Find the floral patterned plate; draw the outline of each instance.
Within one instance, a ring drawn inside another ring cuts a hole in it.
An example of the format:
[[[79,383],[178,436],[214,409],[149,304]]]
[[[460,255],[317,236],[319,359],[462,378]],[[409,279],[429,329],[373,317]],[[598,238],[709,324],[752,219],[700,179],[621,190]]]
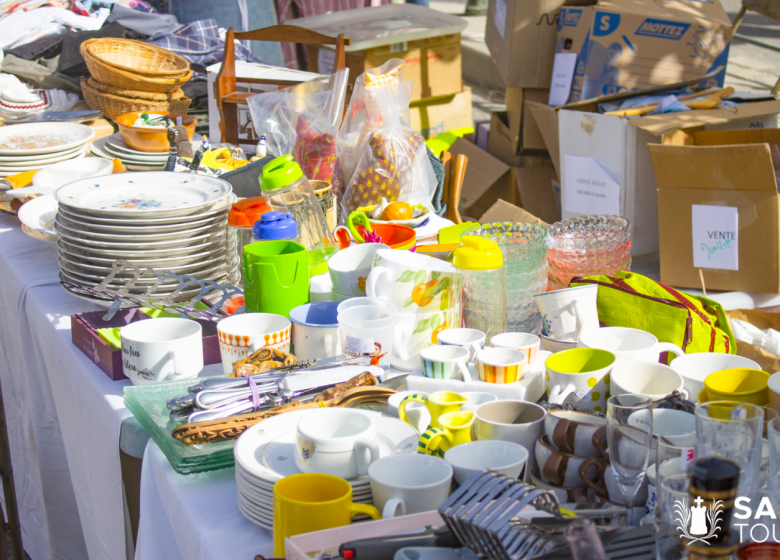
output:
[[[94,137],[95,131],[89,127],[81,124],[69,123],[28,123],[8,126],[0,128],[0,156],[23,156],[63,152],[82,146]]]
[[[166,172],[147,172],[119,174],[80,180],[61,187],[55,193],[55,199],[62,205],[78,214],[85,214],[106,217],[112,216],[134,218],[176,216],[183,216],[203,213],[220,204],[223,200],[232,196],[230,184],[221,179],[201,175]]]

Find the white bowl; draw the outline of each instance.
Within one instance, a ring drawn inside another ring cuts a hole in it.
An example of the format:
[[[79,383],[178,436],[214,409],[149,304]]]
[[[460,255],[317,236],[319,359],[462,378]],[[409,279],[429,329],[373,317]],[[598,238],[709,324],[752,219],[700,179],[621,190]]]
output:
[[[522,446],[515,443],[496,440],[483,440],[465,443],[455,446],[446,452],[444,458],[453,467],[455,480],[460,484],[464,484],[471,476],[486,469],[492,469],[513,479],[518,478],[527,462],[529,455],[528,451]]]

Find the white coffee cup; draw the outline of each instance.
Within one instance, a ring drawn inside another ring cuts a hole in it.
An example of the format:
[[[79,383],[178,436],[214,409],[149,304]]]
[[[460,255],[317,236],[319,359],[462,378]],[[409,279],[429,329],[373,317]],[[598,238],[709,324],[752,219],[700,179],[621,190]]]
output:
[[[447,462],[437,457],[421,454],[395,454],[381,459],[371,464],[368,469],[374,505],[382,512],[383,519],[435,510],[448,498],[454,469]]]
[[[297,437],[295,459],[296,466],[303,472],[328,474],[349,480],[361,475],[367,474],[368,466],[379,459],[380,450],[377,441],[377,434],[371,417],[359,410],[336,408],[324,408],[308,413],[299,420],[297,427]]]
[[[598,285],[587,285],[536,294],[533,297],[541,313],[543,324],[541,333],[555,340],[566,341],[577,341],[582,334],[599,328],[599,322],[597,304]]]
[[[302,305],[291,310],[289,315],[292,325],[293,353],[299,361],[304,360],[328,358],[341,354],[341,345],[338,330],[337,310],[338,302],[316,302]]]
[[[263,313],[245,313],[224,318],[217,323],[217,331],[224,373],[229,373],[233,371],[233,363],[249,356],[258,350],[265,347],[290,352],[291,322],[286,318],[280,315]]]
[[[431,313],[404,313],[399,311],[396,318],[391,364],[396,368],[408,371],[414,370],[422,365],[420,354],[422,350],[435,344],[435,332],[442,327],[446,328],[455,315],[452,310],[438,311]]]
[[[477,329],[463,328],[450,328],[439,332],[437,338],[438,345],[446,345],[459,346],[468,349],[470,353],[468,363],[475,363],[476,353],[484,348],[486,337],[485,333]]]
[[[461,392],[460,395],[468,400],[468,403],[462,405],[460,409],[462,411],[469,412],[475,412],[478,407],[484,403],[491,402],[498,400],[497,396],[489,393],[481,392]]]
[[[466,363],[469,356],[469,351],[464,348],[453,346],[431,346],[423,349],[420,353],[420,357],[422,362],[422,374],[426,377],[445,380],[454,379],[458,379],[458,374],[463,381],[467,382],[471,382],[471,376]]]
[[[684,351],[673,343],[661,342],[651,333],[637,329],[622,327],[606,327],[584,332],[578,339],[578,347],[605,349],[615,354],[617,363],[637,361],[658,363],[661,353],[670,352],[677,356],[684,356]]]
[[[610,392],[612,397],[627,394],[635,394],[645,396],[655,401],[664,398],[676,390],[681,392],[687,400],[688,394],[684,387],[683,378],[671,367],[659,363],[639,362],[632,362],[615,365],[610,374]]]
[[[490,341],[491,346],[495,348],[508,348],[517,350],[526,355],[526,365],[534,365],[541,344],[541,340],[538,336],[527,333],[520,333],[508,332],[493,336]]]
[[[196,377],[204,367],[202,329],[200,324],[190,319],[172,318],[158,318],[131,323],[120,330],[121,347],[124,373],[134,385],[141,385],[155,383],[167,380],[178,380]]]
[[[390,249],[387,245],[379,243],[364,243],[349,247],[340,251],[328,260],[328,268],[333,287],[333,292],[342,296],[353,297],[366,295],[365,287],[367,279],[372,267],[376,253],[381,249]]]
[[[518,478],[527,462],[529,453],[526,449],[517,443],[493,440],[467,442],[451,448],[445,454],[444,459],[453,467],[455,480],[462,486],[471,476],[486,469],[491,469],[514,479]]]
[[[704,388],[704,381],[710,374],[727,369],[744,368],[762,370],[761,366],[752,360],[741,356],[729,354],[704,352],[688,354],[674,359],[671,363],[671,368],[677,372],[683,379],[685,388],[691,398],[695,399]]]
[[[688,433],[696,431],[696,424],[695,415],[681,410],[670,409],[654,408],[652,412],[652,420],[650,413],[646,410],[640,410],[631,414],[628,418],[628,424],[634,426],[646,428],[650,426],[654,437],[659,437],[671,433],[675,433],[684,432]]]

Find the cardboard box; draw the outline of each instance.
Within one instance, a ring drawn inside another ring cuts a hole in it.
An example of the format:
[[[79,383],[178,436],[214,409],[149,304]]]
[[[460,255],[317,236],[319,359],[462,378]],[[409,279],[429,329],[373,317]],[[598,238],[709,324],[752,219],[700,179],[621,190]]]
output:
[[[726,310],[725,313],[730,322],[734,319],[745,321],[762,330],[770,329],[780,330],[780,313],[769,312],[757,309],[738,309],[734,310]],[[738,341],[737,348],[737,355],[750,359],[758,363],[762,370],[768,372],[775,372],[780,371],[780,357],[769,352],[760,347],[744,341]]]
[[[520,150],[520,154],[517,153],[518,147],[517,138],[512,135],[508,121],[509,117],[507,112],[492,112],[491,117],[490,133],[488,139],[487,152],[494,156],[512,167],[523,167],[533,165],[541,165],[542,161],[549,156],[546,150]],[[531,121],[535,123],[531,117]]]
[[[718,0],[691,1],[687,0],[600,0],[589,6],[560,8],[555,53],[574,53],[578,54],[568,103],[616,92],[636,90],[703,76],[716,67],[725,66],[728,59],[729,44],[733,30],[728,16]],[[722,87],[726,68],[705,85]]]
[[[559,8],[564,4],[564,0],[489,0],[485,36],[485,42],[498,69],[507,87],[549,88],[551,82]]]
[[[556,178],[555,170],[550,160],[545,160],[541,165],[513,168],[513,173],[518,192],[516,202],[520,207],[548,223],[555,223],[561,219],[560,205],[554,189],[553,182]]]
[[[520,207],[500,199],[481,217],[480,222],[484,224],[499,222],[521,222],[538,224],[547,227],[549,224],[540,219],[531,213]]]
[[[448,131],[468,127],[473,127],[471,89],[466,87],[463,91],[454,95],[423,100],[412,102],[409,109],[410,125],[414,130],[419,130],[426,139],[431,138]]]
[[[349,83],[354,84],[357,77],[367,70],[378,67],[394,57],[405,60],[404,81],[413,81],[412,101],[455,94],[463,91],[460,33],[374,47],[360,51],[346,51],[346,63],[349,70]],[[329,74],[332,70],[335,51],[330,47],[309,45],[308,51],[307,69],[311,72]]]
[[[550,91],[549,87],[543,88],[517,88],[507,87],[505,98],[510,133],[516,144],[516,153],[523,153],[527,151],[543,151],[547,149],[540,130],[534,118],[525,112],[525,101],[532,101],[542,103],[547,103]]]
[[[561,214],[564,219],[576,216],[578,212],[572,211],[567,192],[576,185],[572,182],[567,183],[566,154],[594,160],[620,187],[619,213],[632,222],[632,255],[642,255],[657,252],[659,248],[656,181],[647,146],[651,143],[673,144],[684,139],[687,132],[701,130],[718,130],[731,128],[762,129],[777,127],[777,115],[780,111],[780,100],[742,104],[734,107],[673,113],[629,119],[598,114],[598,99],[558,108],[529,101],[531,113],[537,121],[550,153],[550,157],[561,181]]]
[[[658,215],[660,234],[661,282],[669,285],[692,288],[701,286],[699,270],[703,272],[704,284],[708,290],[717,290],[774,293],[780,292],[780,199],[772,157],[772,146],[780,146],[780,129],[768,130],[708,131],[691,131],[678,135],[673,145],[650,144],[649,151],[658,186]]]

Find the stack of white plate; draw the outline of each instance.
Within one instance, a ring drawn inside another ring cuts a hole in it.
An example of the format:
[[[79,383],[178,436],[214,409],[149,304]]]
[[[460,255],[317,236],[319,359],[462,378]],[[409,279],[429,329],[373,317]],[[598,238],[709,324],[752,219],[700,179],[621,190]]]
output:
[[[27,171],[43,169],[51,164],[84,156],[88,148],[87,143],[95,136],[95,131],[87,126],[73,123],[28,123],[0,127],[0,178],[7,177]]]
[[[114,261],[123,260],[159,271],[169,270],[178,275],[189,274],[199,281],[211,280],[224,285],[226,278],[226,235],[227,213],[235,198],[229,183],[219,179],[200,175],[159,172],[118,174],[80,180],[59,188],[54,195],[58,208],[55,222],[61,279],[82,286],[97,286],[110,274]],[[122,288],[134,277],[126,270],[108,285],[112,288]],[[128,291],[139,296],[156,280],[143,278]],[[177,284],[167,283],[157,288],[157,295],[163,296],[174,291]],[[200,289],[191,287],[181,293],[182,299],[196,295]]]
[[[120,159],[126,168],[131,171],[151,171],[164,169],[166,163],[169,155],[168,152],[143,152],[129,148],[118,132],[108,137],[96,141],[92,143],[92,153],[97,156],[109,159]],[[193,145],[200,142],[201,137],[197,134],[193,139]]]
[[[296,429],[298,421],[312,410],[298,410],[269,418],[245,431],[238,439],[234,450],[239,510],[251,521],[269,530],[273,530],[273,487],[276,482],[287,476],[300,473],[295,463],[294,456],[296,445]],[[377,412],[363,411],[373,417],[378,436],[381,457],[402,453],[415,453],[419,436],[410,425],[398,419],[384,416]],[[353,502],[373,505],[369,476],[361,476],[348,481],[353,487]]]

